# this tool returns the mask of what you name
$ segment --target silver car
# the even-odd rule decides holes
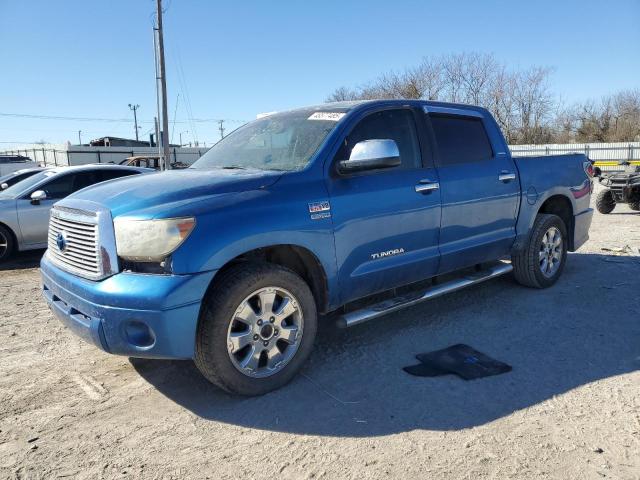
[[[126,176],[153,172],[153,170],[143,168],[111,165],[82,165],[84,166],[47,168],[5,189],[0,192],[0,262],[7,259],[17,250],[21,251],[46,248],[50,208],[55,202],[79,190],[94,184]]]

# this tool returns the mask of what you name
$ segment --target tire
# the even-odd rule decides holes
[[[567,227],[559,216],[548,214],[539,214],[536,218],[527,244],[520,252],[512,256],[512,261],[514,276],[517,282],[525,286],[535,288],[546,288],[554,285],[562,273],[566,261],[568,245]],[[558,244],[555,236],[544,238],[547,234],[557,232],[561,235]],[[550,246],[545,242],[551,239],[551,244],[555,245],[549,253],[546,249]],[[551,254],[553,258],[553,262],[548,261]],[[552,269],[547,267],[552,263]],[[543,264],[546,258],[547,263]]]
[[[13,235],[11,231],[7,228],[0,224],[0,263],[4,262],[12,257],[15,249],[15,243]]]
[[[609,214],[614,210],[616,203],[612,193],[609,189],[605,189],[600,191],[597,196],[596,201],[596,207],[598,211],[602,214]]]
[[[630,209],[636,211],[640,211],[640,203],[638,200],[637,202],[629,203],[629,205]]]
[[[203,303],[197,332],[195,362],[197,367],[208,380],[229,393],[248,396],[262,395],[285,385],[296,375],[312,351],[317,328],[317,312],[313,295],[304,280],[291,270],[275,264],[247,262],[232,267],[221,275]],[[288,309],[283,308],[286,301]]]

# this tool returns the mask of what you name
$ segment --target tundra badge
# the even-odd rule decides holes
[[[371,254],[371,258],[375,260],[375,259],[379,259],[391,256],[393,256],[405,253],[405,252],[404,248],[397,248],[390,250]]]

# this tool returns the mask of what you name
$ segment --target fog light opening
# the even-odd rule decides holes
[[[151,328],[144,323],[137,321],[130,321],[126,323],[125,329],[125,333],[128,343],[138,348],[147,349],[152,347],[155,342],[155,335]]]

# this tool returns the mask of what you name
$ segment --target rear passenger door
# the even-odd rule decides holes
[[[328,181],[339,281],[342,301],[347,302],[370,294],[413,282],[436,274],[438,266],[438,238],[440,223],[440,195],[437,189],[424,188],[428,182],[437,187],[437,173],[432,163],[431,156],[419,140],[417,123],[422,126],[421,112],[408,108],[395,108],[372,112],[361,118],[342,140],[341,146],[334,158]],[[343,175],[337,171],[336,163],[349,158],[353,146],[361,140],[390,139],[396,142],[400,155],[401,165],[396,167]]]
[[[499,258],[508,254],[515,238],[515,228],[520,189],[516,168],[508,152],[495,123],[480,111],[454,108],[429,107],[427,116],[435,138],[436,152],[436,163],[440,180],[442,204],[442,219],[440,235],[440,251],[441,257],[439,273],[445,273],[456,269]]]

